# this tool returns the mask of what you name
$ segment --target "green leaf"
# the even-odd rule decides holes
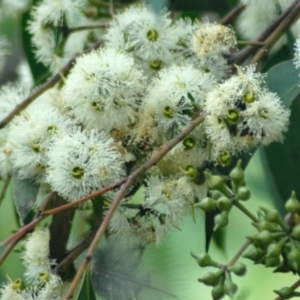
[[[156,12],[160,12],[161,11],[165,8],[168,7],[168,0],[147,0],[147,1],[153,8]]]
[[[299,75],[300,71],[296,69],[294,65],[292,60],[289,60],[278,64],[271,68],[267,73],[266,83],[270,91],[277,93],[286,107],[290,106],[295,98],[300,94],[300,79]]]
[[[271,187],[275,193],[278,191],[280,197],[275,197],[277,208],[283,212],[283,204],[289,197],[293,189],[296,193],[300,197],[300,187],[299,183],[300,173],[300,155],[299,151],[300,147],[299,131],[300,125],[300,103],[298,98],[291,107],[291,113],[289,130],[287,133],[283,144],[278,143],[274,143],[265,148],[264,149],[266,164],[265,169],[268,175],[272,176],[275,184]],[[277,191],[274,191],[276,187]]]
[[[32,181],[28,180],[21,180],[18,175],[17,172],[13,172],[13,192],[16,209],[18,213],[21,225],[23,226],[25,222],[25,220],[28,214],[31,210],[36,200],[37,194],[38,194],[39,186],[33,183]]]
[[[85,275],[84,281],[82,286],[81,289],[80,294],[79,292],[78,300],[97,300],[96,297],[92,283],[90,273],[88,270]]]

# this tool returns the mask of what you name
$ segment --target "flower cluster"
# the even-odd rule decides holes
[[[111,233],[119,235],[139,236],[146,242],[161,241],[163,236],[186,214],[192,211],[195,202],[201,202],[206,196],[208,189],[204,174],[208,165],[229,165],[232,156],[251,149],[261,143],[266,144],[280,139],[288,124],[289,111],[284,108],[277,95],[266,90],[263,76],[255,72],[255,66],[236,68],[237,74],[230,75],[230,70],[225,57],[236,48],[235,34],[231,28],[206,21],[202,23],[184,19],[173,22],[166,11],[157,14],[144,4],[134,5],[115,15],[104,36],[105,46],[79,57],[61,87],[52,88],[41,96],[1,131],[1,177],[6,178],[13,170],[22,179],[32,180],[57,192],[68,201],[73,201],[120,179],[158,152],[160,148],[184,129],[193,119],[202,114],[205,121],[173,149],[154,167],[139,180],[136,188],[144,186],[144,200],[136,205],[131,191],[119,208],[110,225]],[[69,33],[71,28],[87,18],[83,16],[85,5],[84,1],[75,0],[62,2],[44,0],[34,8],[29,26],[38,59],[53,69],[58,58],[64,61],[73,53],[88,45],[88,41],[78,38],[78,32]],[[26,94],[13,86],[5,86],[0,91],[3,115],[10,110],[8,102],[17,105]],[[72,45],[71,38],[76,37],[81,48]],[[4,99],[8,93],[15,96],[8,101]],[[106,198],[109,204],[111,195]]]

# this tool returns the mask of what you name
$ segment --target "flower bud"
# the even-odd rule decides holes
[[[210,189],[215,190],[217,190],[221,192],[226,196],[229,197],[231,196],[231,192],[227,185],[226,186],[224,178],[221,177],[216,175],[212,175],[212,174],[208,172],[204,172],[205,175]]]
[[[245,264],[238,262],[237,261],[234,265],[228,268],[229,270],[230,271],[234,273],[234,274],[238,276],[242,276],[245,275],[246,271],[246,267]]]
[[[283,244],[279,242],[277,243],[272,243],[268,246],[267,251],[267,258],[271,257],[275,257],[276,258],[280,256],[281,255],[282,249]]]
[[[300,210],[300,204],[296,196],[296,195],[295,191],[292,191],[291,196],[287,201],[285,204],[285,208],[287,211],[288,212],[296,212]]]
[[[299,224],[295,226],[292,231],[291,236],[298,241],[300,241],[300,224]]]
[[[191,256],[195,259],[200,267],[210,267],[208,266],[216,267],[220,267],[220,264],[215,261],[211,259],[210,255],[206,253],[204,254],[196,255],[192,252],[191,251]]]
[[[199,278],[198,281],[203,283],[204,284],[208,286],[215,286],[217,285],[219,281],[221,276],[223,275],[223,271],[221,270],[219,271],[214,273],[210,272],[204,274],[203,277]]]
[[[265,266],[268,267],[276,267],[280,264],[281,260],[280,262],[280,257],[267,257],[266,259]]]
[[[263,230],[263,231],[259,233],[255,236],[252,237],[254,245],[262,249],[266,249],[268,246],[274,239],[273,235],[268,231],[267,230]]]
[[[222,282],[217,285],[217,286],[212,289],[211,293],[213,300],[218,300],[222,299],[225,294],[225,288],[223,282]]]
[[[224,195],[220,192],[216,190],[211,190],[210,192],[211,196],[214,200],[217,200],[222,196]]]
[[[215,210],[217,207],[217,201],[207,197],[205,198],[198,203],[197,203],[193,206],[198,207],[206,212],[209,212]]]
[[[224,211],[219,214],[215,216],[214,221],[215,225],[213,230],[215,231],[219,229],[220,228],[227,226],[229,221],[228,218],[228,211]]]
[[[217,206],[220,211],[227,211],[231,209],[233,203],[231,202],[233,201],[228,198],[224,196],[223,196],[219,198],[217,202]]]
[[[242,161],[243,160],[239,159],[236,165],[232,170],[229,175],[231,179],[232,185],[235,191],[237,191],[242,181],[243,183],[244,179],[244,172],[242,168]]]
[[[290,227],[294,227],[295,225],[299,224],[300,218],[298,214],[294,212],[291,212],[287,214],[284,219],[286,224]]]
[[[231,298],[233,298],[238,289],[238,286],[236,284],[229,280],[226,280],[224,287],[225,287],[225,293]]]
[[[298,274],[300,271],[300,250],[298,249],[292,243],[292,247],[290,252],[288,252],[287,256],[287,260],[289,268],[293,271],[297,272]]]
[[[278,232],[278,228],[279,230],[280,228],[277,224],[269,222],[262,220],[264,221],[258,222],[253,222],[252,224],[257,230],[261,232],[261,231],[266,230],[270,232]]]
[[[286,225],[282,220],[279,215],[279,214],[276,210],[264,208],[265,207],[260,207],[260,210],[264,212],[264,220],[272,223],[276,223],[286,230],[288,229]]]
[[[250,251],[243,255],[243,257],[251,260],[256,263],[261,263],[266,254],[267,253],[263,250],[258,248],[252,248]]]
[[[237,193],[237,198],[238,200],[242,200],[245,201],[250,199],[251,195],[251,194],[250,190],[246,187],[239,187]]]
[[[294,290],[289,287],[284,287],[279,290],[274,290],[275,293],[279,295],[281,299],[289,299],[294,296]]]

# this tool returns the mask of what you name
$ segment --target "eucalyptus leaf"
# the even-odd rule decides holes
[[[36,200],[37,194],[38,194],[39,186],[37,185],[33,182],[29,180],[21,180],[18,175],[18,174],[15,170],[13,173],[13,190],[14,200],[17,212],[19,216],[20,222],[22,226],[24,225],[26,217],[31,210]]]
[[[299,137],[300,119],[300,99],[298,98],[291,107],[290,125],[283,144],[279,143],[274,143],[265,148],[264,148],[266,164],[265,169],[268,175],[273,177],[275,185],[272,185],[272,190],[276,187],[280,197],[275,197],[276,204],[277,208],[283,211],[283,204],[290,196],[292,190],[295,190],[298,197],[300,197],[300,187],[299,183],[300,173],[300,141]]]
[[[85,276],[81,290],[78,297],[78,300],[97,300],[92,283],[90,273],[88,270],[85,275]]]
[[[271,92],[277,93],[280,98],[285,106],[288,107],[292,104],[293,100],[300,94],[300,79],[299,75],[300,71],[296,69],[294,65],[292,60],[289,60],[278,64],[271,68],[267,73],[266,83],[268,88]]]

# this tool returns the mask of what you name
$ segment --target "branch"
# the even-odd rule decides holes
[[[298,2],[298,3],[291,12],[287,16],[271,34],[266,40],[265,39],[264,45],[256,54],[251,61],[251,64],[256,63],[262,59],[267,53],[268,51],[281,36],[298,18],[300,14],[300,1],[295,1]]]
[[[12,176],[10,174],[5,181],[1,191],[0,198],[0,205],[1,205],[3,200],[4,200],[8,186],[9,186],[10,182]]]
[[[295,7],[299,4],[299,0],[295,0],[286,10],[283,14],[282,14],[276,19],[260,34],[256,40],[256,42],[264,42],[277,28],[288,16],[294,12]],[[257,46],[249,46],[234,54],[229,58],[228,62],[231,64],[235,64],[240,65],[257,50]],[[283,32],[280,33],[283,34]]]
[[[220,24],[224,25],[228,25],[233,22],[236,17],[245,9],[246,5],[245,5],[241,3],[230,11],[220,22]]]
[[[253,221],[256,223],[260,222],[259,221],[259,219],[254,215],[246,208],[239,202],[238,201],[234,201],[233,204],[235,206],[246,215]]]
[[[230,262],[227,263],[226,266],[228,268],[234,265],[241,256],[245,251],[252,243],[253,242],[251,238],[248,238],[246,242],[244,244],[236,254],[230,261]]]
[[[52,87],[57,83],[61,81],[62,77],[62,75],[66,75],[74,65],[75,62],[77,57],[83,54],[85,54],[90,52],[95,49],[100,47],[104,40],[100,40],[91,47],[85,51],[77,55],[73,58],[58,72],[54,75],[46,82],[28,96],[24,101],[19,104],[5,117],[1,120],[0,125],[0,129],[5,127],[13,118],[16,115],[26,108],[27,106],[42,94],[46,91]]]
[[[64,300],[71,299],[74,291],[84,272],[90,263],[95,250],[109,223],[113,215],[120,203],[126,193],[127,190],[139,175],[143,174],[147,169],[154,165],[176,145],[181,141],[196,127],[203,122],[204,118],[202,115],[200,115],[176,137],[171,141],[158,153],[151,159],[144,164],[129,176],[125,183],[120,190],[118,194],[114,200],[112,205],[99,228],[90,246],[84,261],[81,265],[77,272],[75,277],[72,282],[65,296],[64,295]]]

